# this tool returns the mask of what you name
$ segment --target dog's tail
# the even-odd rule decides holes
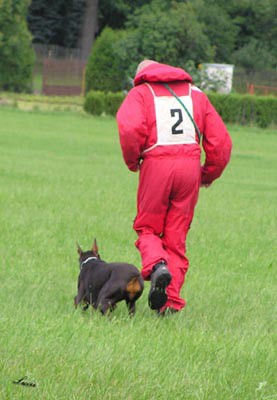
[[[142,294],[144,287],[144,283],[142,278],[140,275],[133,278],[129,281],[127,285],[126,290],[128,292],[128,296],[130,300],[133,300],[138,298]]]

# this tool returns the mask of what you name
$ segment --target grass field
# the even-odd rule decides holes
[[[132,230],[132,222],[135,215],[137,175],[129,172],[122,161],[115,120],[111,118],[96,118],[78,113],[60,112],[27,112],[2,106],[0,113],[0,237],[1,254],[0,399],[23,399],[176,400],[277,399],[276,375],[276,277],[277,131],[230,126],[234,147],[232,161],[221,179],[208,189],[202,189],[187,244],[190,266],[183,294],[187,301],[187,309],[171,317],[159,318],[147,307],[148,282],[142,297],[137,304],[137,314],[133,320],[128,319],[125,304],[121,303],[109,319],[91,311],[84,312],[73,309],[73,297],[76,293],[78,269],[76,240],[86,249],[97,238],[102,258],[108,261],[124,260],[140,266],[140,257],[134,246],[135,235]],[[37,387],[25,387],[11,383],[24,376],[37,383]]]

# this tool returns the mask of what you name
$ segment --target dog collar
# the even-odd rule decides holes
[[[82,268],[84,264],[85,264],[89,261],[92,260],[97,260],[98,258],[93,256],[92,257],[88,257],[86,260],[81,263],[80,268]]]

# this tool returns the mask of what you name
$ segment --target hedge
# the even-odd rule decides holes
[[[125,94],[122,92],[115,93],[111,92],[106,93],[99,91],[90,91],[85,97],[84,108],[86,112],[96,115],[106,114],[115,116],[118,109],[125,98]]]
[[[265,96],[245,95],[235,94],[225,95],[214,93],[209,93],[208,96],[211,102],[226,123],[233,123],[243,125],[255,125],[263,128],[272,124],[277,125],[277,97],[271,96]]]
[[[208,93],[208,96],[211,102],[226,123],[233,123],[241,125],[255,125],[263,128],[272,125],[277,125],[277,97],[271,96],[264,96],[246,95],[234,94],[224,95],[216,93]],[[106,93],[98,91],[90,91],[85,98],[84,109],[89,113],[96,115],[106,114],[114,116],[125,97],[125,93]]]

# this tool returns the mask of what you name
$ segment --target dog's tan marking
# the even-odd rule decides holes
[[[130,300],[132,300],[137,294],[138,293],[142,291],[142,288],[140,283],[138,279],[138,277],[133,277],[127,285],[126,289],[129,295]]]

